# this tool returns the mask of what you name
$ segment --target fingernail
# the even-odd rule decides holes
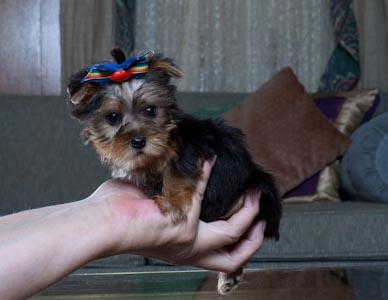
[[[248,207],[253,207],[255,205],[255,201],[256,201],[258,200],[254,197],[250,195],[246,195],[245,198],[245,206]]]
[[[260,226],[263,233],[264,233],[266,227],[266,223],[267,222],[263,221],[258,222],[262,225]]]
[[[246,195],[242,196],[244,197],[244,206],[250,208],[248,207],[252,207],[253,203],[251,199],[252,198]]]
[[[217,159],[217,155],[214,155],[210,161],[211,166],[213,167]]]
[[[204,161],[203,166],[205,168],[210,167],[208,168],[212,169],[216,161],[217,157],[216,155],[214,156],[213,157],[209,159]]]

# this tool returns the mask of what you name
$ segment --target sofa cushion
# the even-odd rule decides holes
[[[240,128],[246,135],[248,149],[256,162],[266,170],[273,174],[280,191],[281,195],[295,187],[341,155],[348,145],[349,140],[330,124],[323,114],[315,106],[311,96],[306,94],[304,88],[298,81],[291,68],[286,68],[281,71],[238,106],[224,114],[224,118],[230,125]]]
[[[365,263],[370,264],[374,261],[384,261],[388,264],[388,236],[380,233],[388,232],[388,205],[379,203],[346,202],[325,202],[289,204],[284,205],[284,217],[281,224],[279,241],[266,241],[263,246],[253,257],[250,261],[261,264],[265,262],[279,263],[284,262],[284,266],[291,265],[297,266],[301,262],[309,262],[313,265],[318,266],[330,261],[333,265],[340,266],[342,262],[350,262],[354,265]]]
[[[318,97],[314,101],[320,111],[323,112],[333,125],[346,136],[349,137],[359,125],[365,123],[371,119],[379,103],[378,89],[370,90],[356,90],[349,92],[337,93],[330,95]],[[338,191],[340,184],[340,162],[338,159],[329,165],[297,187],[286,194],[284,200],[288,202],[334,201],[339,201],[340,197]]]
[[[109,177],[109,172],[101,164],[100,160],[91,147],[85,147],[80,136],[81,129],[78,123],[70,117],[64,96],[1,96],[0,101],[0,135],[1,139],[0,148],[0,215],[14,212],[26,209],[79,200],[87,196],[105,180]]]
[[[342,185],[345,191],[351,196],[353,200],[359,200],[377,202],[388,202],[388,113],[384,113],[375,118],[368,123],[358,129],[352,136],[352,143],[348,150],[345,154],[342,161]]]
[[[228,111],[242,102],[250,93],[232,93],[210,92],[197,93],[195,92],[178,92],[177,97],[178,105],[186,112],[195,115],[195,116],[203,119],[210,118],[218,118],[224,113]]]

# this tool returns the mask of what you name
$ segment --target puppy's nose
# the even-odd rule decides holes
[[[143,148],[146,144],[146,138],[142,136],[137,136],[139,137],[134,137],[131,141],[131,146],[135,149],[139,149]]]

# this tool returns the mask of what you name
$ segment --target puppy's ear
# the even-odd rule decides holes
[[[114,59],[115,59],[116,63],[120,64],[125,61],[126,57],[125,53],[124,52],[121,48],[114,48],[111,50],[111,54]]]
[[[84,69],[82,69],[76,73],[70,76],[69,83],[68,82],[67,89],[68,94],[70,97],[70,101],[74,104],[75,104],[81,101],[74,95],[81,89],[82,85],[81,80],[86,76],[88,72],[86,68]]]
[[[72,115],[78,119],[82,120],[91,112],[95,109],[99,107],[101,103],[101,97],[96,97],[102,91],[101,87],[86,83],[87,84],[82,84],[81,81],[87,74],[87,70],[84,69],[71,76],[68,86],[67,90],[70,98],[69,104]]]
[[[177,78],[181,78],[183,76],[183,72],[175,65],[171,59],[167,58],[163,58],[159,55],[155,55],[155,56],[151,58],[150,62],[149,73],[152,77],[156,77],[160,80],[163,80],[167,82],[171,79],[171,77]]]

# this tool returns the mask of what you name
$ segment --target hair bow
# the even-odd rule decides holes
[[[88,67],[87,71],[88,71],[87,75],[81,80],[81,83],[91,83],[101,85],[105,85],[127,81],[131,79],[136,79],[144,77],[148,71],[149,67],[149,61],[154,52],[150,51],[145,54],[135,57],[128,58],[123,62],[119,64],[110,63],[96,64]]]

